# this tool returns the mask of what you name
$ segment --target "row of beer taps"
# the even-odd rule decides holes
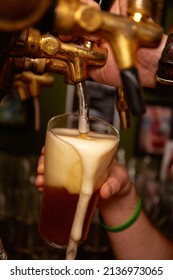
[[[58,73],[64,75],[66,83],[76,85],[79,93],[83,95],[82,100],[87,98],[85,90],[85,82],[88,78],[87,71],[88,66],[102,67],[106,63],[107,57],[107,51],[101,48],[94,42],[81,38],[81,34],[85,34],[85,38],[89,35],[99,36],[109,42],[117,64],[120,71],[120,75],[122,80],[122,89],[117,92],[117,108],[119,112],[122,127],[127,127],[127,112],[129,108],[133,115],[139,115],[145,113],[145,105],[136,67],[136,52],[139,46],[148,47],[156,47],[160,42],[163,31],[161,26],[148,20],[151,16],[152,0],[128,0],[128,17],[113,14],[108,11],[114,1],[95,0],[100,4],[101,9],[97,9],[92,5],[85,4],[78,0],[18,0],[14,1],[10,0],[0,1],[0,34],[1,38],[0,49],[0,96],[1,100],[14,86],[17,89],[22,100],[26,99],[30,96],[34,97],[39,96],[40,92],[42,86],[51,86],[53,82],[53,77],[48,73]],[[58,36],[62,34],[68,34],[80,38],[77,42],[63,42]],[[80,113],[86,114],[85,110]]]

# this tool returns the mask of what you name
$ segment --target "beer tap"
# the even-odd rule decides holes
[[[112,14],[106,11],[111,5],[112,1],[104,1],[94,0],[101,5],[102,11],[93,6],[82,3],[78,0],[59,0],[55,1],[47,0],[40,14],[39,6],[42,1],[36,0],[29,7],[35,5],[38,15],[34,12],[34,17],[27,16],[24,22],[25,16],[21,17],[22,10],[19,13],[20,15],[14,28],[12,22],[15,23],[16,9],[6,28],[2,20],[0,20],[0,30],[15,33],[15,37],[10,42],[10,47],[5,50],[5,58],[10,61],[14,72],[31,71],[35,74],[41,75],[47,72],[59,73],[64,75],[67,83],[78,85],[78,92],[83,91],[84,100],[82,97],[81,102],[85,101],[86,96],[84,88],[85,81],[88,77],[86,72],[89,65],[102,67],[105,63],[107,58],[107,54],[106,50],[98,48],[97,44],[88,40],[81,44],[62,42],[57,35],[62,34],[70,34],[77,37],[86,36],[98,36],[108,41],[111,47],[118,66],[123,86],[123,93],[116,95],[121,99],[120,116],[127,112],[127,105],[130,105],[131,112],[136,115],[141,114],[145,111],[145,106],[142,95],[142,90],[140,84],[136,67],[136,53],[139,46],[148,47],[156,47],[160,42],[163,30],[159,25],[152,22],[147,22],[150,15],[150,0],[142,0],[128,1],[128,17]],[[32,24],[42,16],[50,6],[50,2],[54,2],[52,10],[51,6],[52,18],[52,30],[48,33],[42,34],[40,30],[32,27]],[[0,19],[4,18],[0,11]],[[84,114],[88,108],[84,108]],[[21,0],[16,2],[22,4]]]
[[[59,0],[56,10],[56,16],[55,23],[58,33],[75,34],[79,32],[76,26],[80,27],[84,32],[88,32],[89,34],[98,35],[110,43],[118,66],[119,68],[124,90],[128,100],[131,110],[134,115],[143,114],[145,111],[145,106],[142,95],[142,92],[136,68],[136,53],[139,46],[148,47],[156,47],[160,42],[163,30],[160,26],[152,22],[149,22],[145,19],[150,16],[150,10],[148,4],[150,1],[146,0],[140,1],[128,1],[128,10],[129,18],[118,15],[111,14],[104,11],[100,11],[92,6],[82,4],[75,0]],[[66,20],[68,16],[68,21]]]
[[[11,49],[14,45],[20,34],[24,29],[31,25],[35,24],[40,20],[50,7],[51,0],[25,0],[27,1],[19,0],[14,1],[10,0],[5,1],[0,1],[0,38],[1,36],[0,45],[0,102],[3,98],[3,97],[11,92],[13,85],[15,73],[14,58],[8,56]]]
[[[40,75],[36,75],[29,71],[23,71],[23,72],[14,76],[14,87],[17,91],[21,100],[24,101],[32,97],[33,99],[34,109],[35,115],[34,113],[34,118],[35,130],[38,131],[40,130],[40,113],[39,98],[42,86],[43,87],[49,87],[53,85],[54,81],[54,77],[47,73]]]
[[[72,43],[62,42],[59,38],[55,37],[50,34],[41,34],[39,30],[32,28],[28,28],[21,33],[20,36],[13,46],[13,47],[8,54],[9,57],[14,59],[15,69],[17,71],[31,71],[37,74],[42,74],[46,72],[50,72],[66,74],[65,77],[67,83],[74,84],[78,82],[83,81],[87,79],[87,68],[89,65],[96,66],[102,66],[105,64],[107,56],[107,51],[98,47],[96,43],[92,44],[91,48],[86,47]]]
[[[117,90],[116,98],[117,96],[116,106],[119,113],[119,115],[121,126],[124,129],[128,129],[126,128],[130,127],[130,117],[128,103],[125,96],[124,91],[122,87],[118,87]]]
[[[77,93],[79,98],[79,130],[81,134],[89,132],[89,123],[87,96],[85,88],[85,81],[87,78],[87,69],[88,65],[101,66],[105,64],[107,56],[107,51],[99,48],[95,42],[91,44],[86,43],[81,45],[77,45],[73,43],[62,42],[60,39],[53,36],[47,33],[42,35],[38,29],[30,28],[23,31],[20,35],[18,39],[13,47],[9,52],[9,56],[14,58],[15,66],[16,71],[31,71],[36,74],[42,74],[46,72],[51,72],[63,74],[65,75],[66,81],[69,84],[75,84],[77,89]]]
[[[118,87],[116,90],[116,107],[118,111],[120,120],[121,128],[126,129],[129,127],[130,127],[130,119],[129,108],[126,96],[122,87]],[[107,11],[110,9],[114,1],[108,0],[109,1],[99,0],[93,0],[99,4],[102,10]]]

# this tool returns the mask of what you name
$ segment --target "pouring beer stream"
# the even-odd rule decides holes
[[[76,210],[72,227],[69,241],[66,252],[66,259],[71,259],[71,260],[75,259],[77,252],[78,242],[80,241],[82,234],[82,230],[84,221],[91,197],[93,193],[93,188],[91,187],[89,192],[87,194],[86,191],[89,187],[83,183],[80,192]],[[77,83],[76,87],[79,103],[79,118],[78,129],[81,137],[87,140],[87,139],[89,135],[90,128],[89,121],[89,109],[87,97],[86,86],[85,82],[80,82],[82,83]],[[93,0],[96,2],[100,5],[101,9],[107,11],[109,10],[113,2],[112,0],[101,1],[99,0]]]
[[[66,252],[66,259],[69,260],[74,260],[77,254],[78,242],[80,241],[82,234],[83,223],[84,221],[88,206],[92,193],[91,193],[87,195],[85,193],[84,194],[82,188],[79,195],[79,196],[74,218],[70,235],[69,241]],[[82,83],[77,83],[76,87],[79,103],[79,118],[78,127],[79,133],[81,138],[87,139],[89,131],[90,131],[89,124],[89,110],[86,91],[86,86],[85,82],[80,82]]]

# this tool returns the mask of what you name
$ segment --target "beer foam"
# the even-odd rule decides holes
[[[46,163],[45,180],[46,184],[53,186],[61,186],[66,188],[71,193],[80,193],[82,187],[84,193],[90,195],[105,180],[109,169],[109,164],[116,151],[119,141],[118,137],[111,135],[99,134],[90,131],[87,138],[81,138],[77,129],[61,129],[57,128],[51,131],[53,132],[48,131],[46,138],[46,147],[49,152],[45,152],[45,165]]]

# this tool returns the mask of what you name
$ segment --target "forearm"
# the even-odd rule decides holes
[[[120,259],[149,259],[147,260],[156,259],[173,259],[173,244],[164,237],[150,222],[143,211],[142,211],[135,222],[128,228],[120,232],[108,232],[108,235],[115,258]],[[103,220],[106,225],[118,227],[120,225],[126,222],[133,214],[135,210],[137,203],[137,198],[134,186],[130,192],[128,196],[123,197],[121,202],[119,198],[110,212],[103,209],[101,209],[101,213]]]

